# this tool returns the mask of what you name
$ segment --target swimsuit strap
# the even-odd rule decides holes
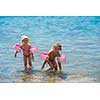
[[[21,46],[20,48],[23,50],[26,50]]]

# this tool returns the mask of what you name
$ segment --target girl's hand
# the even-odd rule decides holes
[[[15,53],[14,57],[16,58],[17,56]]]
[[[34,57],[32,53],[32,59],[34,62]]]
[[[44,66],[43,67],[42,65],[41,70],[44,71]]]
[[[34,57],[32,57],[33,62],[34,61]]]
[[[16,51],[14,56],[16,59],[18,51]]]

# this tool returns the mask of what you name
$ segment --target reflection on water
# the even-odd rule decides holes
[[[63,83],[68,82],[78,82],[76,81],[81,82],[99,82],[100,81],[100,77],[99,80],[95,80],[94,78],[88,78],[91,77],[92,74],[90,73],[85,74],[87,73],[82,74],[84,73],[76,73],[78,74],[74,73],[71,73],[67,74],[63,72],[42,72],[38,70],[33,70],[31,73],[23,72],[22,71],[18,73],[18,76],[17,77],[19,80],[15,82],[31,83],[37,83],[35,82],[39,83],[42,82],[42,83],[46,82],[44,83],[58,83],[59,82],[60,83],[65,82]]]
[[[21,77],[20,78],[20,80],[16,82],[22,82],[26,83],[29,82],[27,83],[34,82],[32,83],[37,82],[43,82],[50,83],[63,82],[66,78],[67,80],[67,74],[62,72],[42,72],[38,70],[32,70],[34,71],[30,72],[19,71],[18,74],[17,78]]]
[[[22,73],[22,78],[23,82],[30,82],[28,81],[34,80],[34,76],[26,73]]]

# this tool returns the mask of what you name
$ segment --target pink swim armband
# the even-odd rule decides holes
[[[40,58],[41,60],[45,60],[48,56],[48,52],[41,52],[40,54]],[[65,54],[61,54],[61,57],[58,57],[58,60],[62,62],[65,62],[67,57],[66,56]]]
[[[65,62],[67,58],[65,54],[62,54],[60,58],[59,56],[58,58],[60,62]]]
[[[21,51],[21,44],[16,43],[13,47],[16,53],[17,50],[18,52]]]
[[[30,50],[31,53],[37,53],[38,52],[38,48],[33,46],[32,46]]]
[[[48,52],[41,52],[40,54],[40,58],[41,60],[45,60],[48,56]]]
[[[16,53],[16,50],[18,52],[25,49],[21,48],[21,44],[16,43],[13,47]],[[38,48],[34,46],[31,46],[30,51],[32,53],[37,53],[38,52]]]

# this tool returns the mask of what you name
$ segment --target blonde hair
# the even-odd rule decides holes
[[[60,48],[62,47],[60,43],[56,43],[53,45],[53,48],[61,47]]]
[[[21,41],[22,43],[25,39],[29,40],[27,41],[30,42],[30,38],[27,36],[21,36]]]

